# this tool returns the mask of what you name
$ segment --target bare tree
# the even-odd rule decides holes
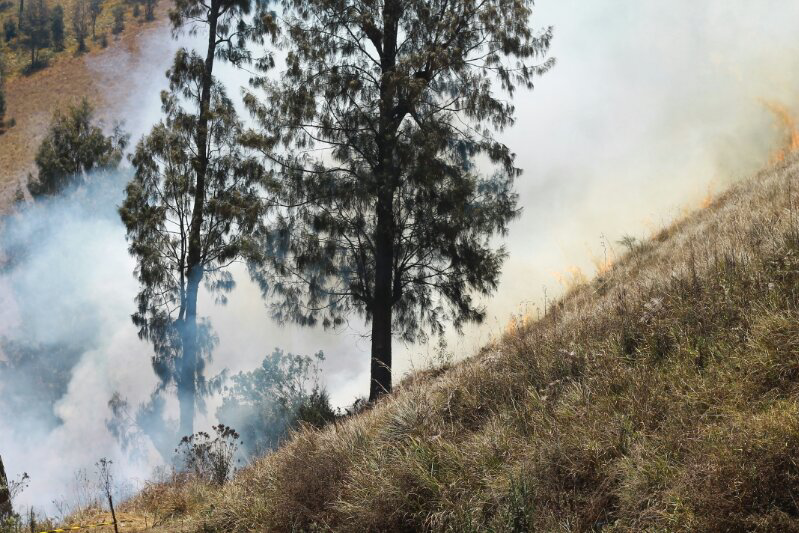
[[[118,527],[114,509],[112,493],[113,481],[111,470],[112,461],[102,457],[96,464],[100,481],[100,488],[104,493],[108,501],[114,527],[115,533],[118,533]]]

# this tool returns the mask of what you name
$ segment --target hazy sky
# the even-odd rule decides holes
[[[464,337],[449,335],[450,349],[464,357],[504,327],[511,313],[541,307],[544,287],[552,298],[561,288],[557,278],[577,268],[590,278],[598,261],[612,260],[622,234],[645,237],[706,197],[766,163],[782,135],[762,101],[776,101],[796,111],[799,67],[799,3],[794,0],[648,0],[540,0],[536,7],[534,25],[556,27],[552,54],[558,61],[554,69],[539,80],[533,93],[517,93],[517,124],[501,136],[518,155],[517,164],[525,170],[517,185],[525,212],[512,225],[506,243],[510,255],[498,294],[486,302],[490,317],[484,327],[468,329]],[[136,287],[121,225],[111,227],[87,230],[95,240],[76,245],[87,258],[68,267],[93,272],[63,281],[82,285],[63,294],[86,293],[77,299],[84,308],[95,306],[103,318],[104,337],[76,368],[75,379],[57,409],[66,422],[52,438],[32,440],[23,447],[0,433],[0,446],[14,474],[27,469],[39,485],[24,497],[41,502],[44,495],[58,494],[59,484],[77,468],[118,453],[104,428],[106,398],[118,388],[134,403],[146,399],[154,382],[145,344],[138,341],[130,317]],[[335,403],[343,406],[368,391],[368,339],[363,338],[364,325],[354,316],[351,327],[333,333],[272,324],[258,292],[240,268],[237,274],[239,285],[225,308],[201,301],[201,313],[210,315],[220,340],[209,375],[225,367],[235,372],[254,368],[275,347],[301,353],[326,351],[325,378]],[[121,54],[112,66],[128,78],[116,112],[137,140],[160,115],[158,93],[165,85],[164,74],[176,45],[165,36],[153,40],[138,60]],[[8,333],[15,311],[13,288],[25,280],[0,277],[0,334]],[[395,344],[397,373],[424,364],[428,348]],[[225,68],[222,75],[233,94],[247,80],[248,74]],[[61,254],[51,251],[36,259],[35,267],[44,268]],[[104,76],[110,76],[107,63],[93,65]]]

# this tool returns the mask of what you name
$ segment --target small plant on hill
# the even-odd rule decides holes
[[[112,461],[106,458],[102,458],[96,463],[99,480],[99,484],[100,488],[107,500],[112,517],[115,533],[118,533],[118,529],[113,501],[113,478],[111,469]]]
[[[323,353],[319,352],[313,356],[296,355],[276,349],[273,353],[265,357],[260,367],[251,372],[241,373],[232,377],[232,386],[226,389],[226,396],[221,407],[217,411],[217,418],[240,428],[245,437],[245,449],[249,455],[255,455],[274,448],[284,439],[290,429],[304,422],[319,427],[335,418],[326,393],[319,385],[319,365],[324,359]]]
[[[223,424],[211,427],[215,433],[214,438],[206,432],[201,431],[189,436],[184,436],[176,450],[178,464],[186,471],[205,481],[221,485],[231,477],[235,470],[236,455],[239,445],[240,435],[232,428]]]
[[[5,42],[8,43],[12,41],[17,35],[17,26],[11,18],[7,18],[4,22],[3,29]]]
[[[336,419],[337,414],[330,405],[330,399],[327,391],[315,386],[309,395],[302,401],[298,407],[294,426],[308,425],[320,429]]]

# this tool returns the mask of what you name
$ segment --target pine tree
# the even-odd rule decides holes
[[[29,0],[26,5],[20,25],[20,31],[22,38],[22,44],[30,50],[31,57],[30,62],[30,68],[34,69],[39,63],[38,51],[50,45],[50,22],[49,9],[45,0]]]
[[[482,320],[485,313],[473,295],[488,295],[496,288],[505,251],[492,245],[494,236],[505,233],[509,221],[519,212],[512,182],[520,174],[511,151],[491,134],[513,124],[515,111],[510,101],[517,87],[531,89],[535,78],[554,64],[546,58],[551,38],[551,28],[536,34],[531,28],[532,0],[290,0],[285,8],[287,68],[281,79],[262,77],[254,84],[264,92],[263,97],[250,93],[245,100],[262,127],[260,134],[250,136],[247,143],[258,148],[279,167],[285,204],[299,206],[286,212],[266,246],[274,261],[260,270],[264,289],[280,294],[275,310],[278,317],[309,325],[337,326],[353,311],[371,323],[371,401],[391,389],[392,337],[410,341],[441,331],[448,321],[459,329],[465,322]]]
[[[213,344],[208,324],[198,319],[197,302],[201,282],[223,299],[234,283],[226,267],[245,253],[249,235],[259,227],[263,206],[259,192],[262,169],[256,160],[242,152],[237,140],[242,130],[233,105],[213,76],[214,60],[219,57],[238,63],[249,59],[244,45],[250,31],[243,21],[249,10],[249,0],[178,0],[170,16],[175,33],[188,24],[204,23],[209,31],[205,56],[182,49],[177,53],[169,75],[170,91],[162,95],[164,118],[138,146],[133,161],[136,171],[135,179],[130,183],[120,214],[127,228],[131,253],[137,258],[137,272],[141,288],[133,321],[140,329],[140,335],[153,343],[155,350],[154,366],[163,383],[176,383],[180,406],[180,435],[192,435],[198,393],[204,390],[203,366]]]
[[[125,23],[124,24],[125,9],[123,6],[119,5],[114,7],[112,11],[114,22],[112,28],[112,33],[116,35],[124,31]]]
[[[6,132],[5,117],[6,109],[4,88],[2,84],[1,74],[0,77],[0,135]]]
[[[76,0],[74,1],[71,21],[74,35],[78,45],[78,52],[84,52],[87,50],[86,43],[86,38],[88,37],[89,27],[89,20],[90,20],[88,0]]]
[[[53,8],[51,16],[51,33],[54,49],[59,52],[64,50],[65,33],[64,14],[63,7],[59,4]]]
[[[92,35],[92,39],[96,39],[96,25],[97,19],[103,10],[103,0],[89,0],[89,15],[91,22]]]
[[[5,75],[5,66],[0,56],[0,135],[6,132],[7,125],[5,120],[6,110],[6,106],[4,85]]]
[[[94,119],[94,111],[85,98],[80,104],[68,108],[66,112],[56,111],[47,134],[39,148],[35,159],[38,171],[37,178],[29,180],[29,188],[32,195],[37,196],[58,194],[67,187],[85,180],[89,172],[96,170],[114,168],[120,163],[128,138],[118,125],[110,135],[105,135],[100,124]]]
[[[155,18],[155,9],[157,5],[157,0],[143,0],[144,8],[144,13],[145,21],[153,21]]]

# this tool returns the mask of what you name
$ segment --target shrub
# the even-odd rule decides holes
[[[316,428],[320,429],[329,423],[335,420],[337,416],[335,411],[331,407],[328,393],[316,385],[310,395],[303,399],[298,408],[295,421],[295,425],[301,425],[306,424]]]
[[[222,405],[217,412],[217,419],[240,429],[244,437],[243,445],[250,456],[275,448],[285,437],[290,429],[299,423],[298,415],[311,425],[321,425],[333,416],[327,395],[319,386],[319,364],[324,358],[323,352],[319,352],[313,356],[296,355],[277,349],[270,355],[265,357],[260,367],[251,372],[241,373],[232,377],[232,386],[227,389]]]
[[[17,35],[17,26],[12,18],[7,18],[4,22],[3,28],[4,34],[4,38],[7,43],[14,39]]]
[[[56,51],[63,51],[65,47],[65,33],[64,10],[61,5],[56,5],[51,12],[51,35],[53,46]]]
[[[231,477],[234,471],[235,457],[238,449],[240,436],[234,429],[223,424],[212,427],[215,434],[213,438],[206,432],[198,432],[190,436],[184,436],[176,450],[178,463],[184,470],[193,474],[198,478],[205,481],[221,485]]]

